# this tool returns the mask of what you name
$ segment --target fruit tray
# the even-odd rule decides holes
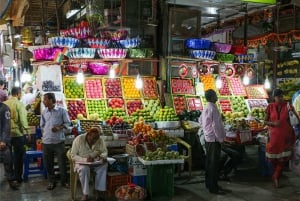
[[[93,126],[101,126],[102,121],[90,120],[80,120],[80,125],[82,132],[87,132],[89,128],[91,128]]]
[[[225,98],[221,97],[223,98],[219,98],[218,104],[219,103],[220,110],[225,113],[226,112],[232,112],[231,102],[229,98]]]
[[[215,81],[215,77],[214,79],[213,75],[202,75],[200,78],[204,86],[204,91],[209,90],[207,89],[212,89],[216,91]]]
[[[250,86],[246,86],[247,97],[249,98],[256,99],[267,99],[269,97],[265,89],[264,90],[264,85],[248,85]]]
[[[174,96],[173,94],[173,104],[176,114],[181,114],[186,108],[186,101],[184,96]]]
[[[120,78],[103,78],[103,84],[105,91],[106,98],[118,97],[122,97],[122,93],[121,80]]]
[[[203,108],[202,102],[200,98],[192,97],[186,97],[186,101],[187,107],[189,111],[197,110],[201,110],[202,112]]]
[[[184,159],[179,159],[163,160],[158,160],[148,161],[144,160],[140,157],[138,157],[139,161],[144,165],[157,165],[172,164],[182,164],[184,163]]]
[[[195,90],[193,84],[193,80],[191,79],[172,78],[171,78],[171,90],[173,94],[188,94],[193,95],[195,94]]]
[[[230,96],[231,105],[233,112],[244,112],[242,113],[247,114],[249,111],[246,103],[244,97],[240,96]]]
[[[135,84],[136,78],[132,77],[122,77],[121,79],[122,83],[123,95],[124,98],[128,99],[141,98],[140,90],[138,90],[135,86]]]
[[[155,77],[142,77],[143,83],[143,91],[142,89],[143,97],[146,98],[157,98],[158,96],[158,92],[157,85]]]
[[[134,100],[130,99],[132,100],[128,100],[124,101],[126,102],[126,110],[128,115],[131,115],[132,113],[137,111],[138,110],[144,109],[143,108],[143,104],[141,100]]]
[[[266,108],[268,105],[268,101],[265,99],[246,99],[246,102],[247,106],[250,111],[254,108]]]
[[[106,100],[104,99],[100,100],[86,100],[86,102],[87,114],[88,118],[92,120],[92,119],[96,120],[100,119],[104,119],[106,111],[107,106],[106,104]]]
[[[67,102],[67,106],[68,114],[71,120],[74,120],[78,118],[78,119],[82,118],[86,118],[87,117],[85,101],[83,100],[75,99],[77,100],[70,100],[70,99],[65,102]]]
[[[228,83],[226,77],[222,76],[221,78],[222,84],[222,86],[219,90],[219,94],[222,96],[230,96],[231,94],[230,88]]]
[[[84,92],[83,85],[78,84],[75,77],[64,77],[63,79],[64,93],[66,97],[66,98],[75,99],[81,98],[85,98],[84,96]]]
[[[229,81],[232,92],[232,95],[239,96],[246,96],[246,92],[241,80],[240,77],[231,77],[227,79],[229,80],[227,81]]]
[[[104,94],[103,90],[102,79],[97,77],[98,78],[85,78],[84,89],[85,93],[85,97],[88,99],[95,99],[104,98]]]
[[[124,99],[120,98],[109,98],[107,101],[107,106],[110,108],[114,108],[112,109],[117,108],[123,108],[124,110],[125,103]]]

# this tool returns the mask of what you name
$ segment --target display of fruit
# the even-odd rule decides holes
[[[155,121],[178,121],[179,119],[176,114],[174,109],[167,106],[164,106],[166,107],[160,109],[155,115],[154,117]]]
[[[244,114],[240,114],[245,117],[248,115],[249,111],[246,104],[244,97],[238,96],[231,96],[230,99],[231,103],[231,107],[234,113],[235,112],[240,112]]]
[[[185,99],[183,96],[173,96],[173,105],[177,115],[178,114],[179,114],[183,112],[183,110],[187,109],[186,108]]]
[[[124,100],[121,98],[111,98],[109,99],[108,100],[108,106],[111,108],[124,108]]]
[[[151,117],[155,116],[155,115],[159,110],[161,108],[160,101],[159,99],[154,100],[150,99],[151,100],[144,100],[144,108],[150,111],[150,116],[153,116]]]
[[[223,112],[227,112],[227,111],[231,112],[232,111],[231,104],[229,99],[227,99],[221,98],[223,99],[219,99],[218,103],[219,101],[220,110]]]
[[[252,117],[255,117],[259,119],[260,120],[264,120],[265,114],[265,109],[263,108],[252,108],[251,111],[251,113],[250,113]]]
[[[123,118],[122,117],[112,116],[111,118],[107,119],[106,119],[105,123],[106,121],[106,125],[108,125],[112,127],[118,124],[122,124],[123,122]]]
[[[261,122],[259,122],[255,120],[249,120],[248,123],[249,125],[251,130],[254,131],[259,131],[264,129],[264,124]]]
[[[285,100],[291,100],[295,92],[299,90],[300,86],[300,84],[299,79],[295,77],[296,78],[288,78],[284,79],[277,84],[277,88],[281,89],[285,92],[284,97]]]
[[[143,77],[142,80],[143,78],[143,88],[142,93],[143,91],[143,96],[146,97],[151,98],[158,97],[157,86],[155,79],[151,78],[147,78]]]
[[[245,130],[250,129],[250,125],[248,123],[244,118],[239,118],[241,119],[233,119],[230,124],[232,126],[232,130],[236,131],[237,130]]]
[[[212,89],[216,91],[215,81],[215,77],[214,79],[213,75],[203,75],[200,77],[202,84],[203,82],[204,87],[204,91],[209,90],[207,89]]]
[[[130,116],[133,112],[136,112],[138,110],[143,109],[143,105],[141,101],[142,100],[129,100],[126,102],[126,106],[127,112]]]
[[[229,125],[233,124],[233,121],[241,119],[242,119],[246,118],[244,117],[244,113],[240,112],[236,112],[228,111],[227,112],[221,113],[223,119],[225,123],[225,124]]]
[[[264,87],[264,85],[250,85],[246,86],[247,97],[250,98],[257,99],[261,99],[259,98],[263,99],[268,98],[268,95]]]
[[[145,156],[141,157],[144,158],[142,159],[147,161],[160,160],[168,160],[181,159],[183,158],[179,153],[178,151],[168,151],[166,152],[162,150],[164,149],[158,148],[153,152],[149,151],[146,152]]]
[[[85,81],[85,88],[86,98],[92,98],[90,99],[99,98],[104,98],[102,83],[100,79],[96,79],[92,80],[93,79],[89,79]]]
[[[65,89],[64,93],[66,96],[66,98],[84,98],[83,84],[78,84],[75,79],[69,78],[68,78],[64,80],[64,89]]]
[[[29,112],[27,113],[27,117],[28,125],[31,126],[39,126],[40,122],[40,118],[38,116],[31,112]]]
[[[110,119],[112,116],[121,117],[124,119],[127,119],[125,111],[123,108],[109,108],[106,111],[105,115],[104,113],[104,119]]]
[[[246,92],[241,80],[240,77],[231,77],[229,78],[228,79],[228,80],[230,84],[232,90],[232,94],[236,96],[246,96]]]
[[[202,102],[200,98],[194,98],[186,97],[186,101],[188,110],[190,111],[199,110],[203,110]]]
[[[231,93],[226,77],[222,76],[221,78],[222,84],[222,86],[219,90],[219,94],[222,96],[227,96],[231,95]]]
[[[192,79],[186,79],[176,78],[172,78],[171,81],[171,90],[173,94],[191,94],[191,95],[195,94],[195,90],[194,88]]]
[[[116,97],[122,97],[122,93],[121,82],[120,78],[106,78],[108,79],[104,79],[104,83],[106,95],[107,98]]]
[[[145,122],[154,122],[154,119],[152,115],[150,115],[150,111],[147,109],[139,109],[135,111],[136,112],[131,113],[130,118],[133,122],[135,122],[141,119],[141,118],[144,119]]]
[[[104,100],[87,100],[87,105],[88,119],[93,120],[103,120],[105,116],[106,110],[106,101]]]
[[[268,103],[266,99],[246,99],[246,101],[250,110],[252,110],[254,108],[261,108],[265,109],[268,105]]]
[[[76,118],[81,120],[86,118],[87,117],[85,103],[83,100],[71,100],[67,101],[67,108],[70,119],[72,120],[76,119]]]
[[[125,77],[122,79],[122,83],[124,95],[125,98],[139,98],[141,97],[140,92],[140,90],[136,88],[135,84],[136,80],[137,79],[129,77]]]

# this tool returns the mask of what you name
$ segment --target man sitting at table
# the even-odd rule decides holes
[[[82,188],[83,194],[81,201],[85,201],[88,200],[88,196],[90,191],[89,189],[89,185],[90,171],[92,170],[96,172],[95,183],[96,197],[97,201],[102,201],[105,199],[101,196],[106,189],[106,181],[107,171],[108,165],[106,161],[107,157],[107,148],[104,142],[100,137],[102,130],[100,127],[91,127],[86,134],[78,135],[73,142],[71,150],[71,157],[74,162],[75,160],[75,165],[74,170],[78,173]],[[99,164],[86,164],[86,162],[94,162],[102,159],[103,163]]]

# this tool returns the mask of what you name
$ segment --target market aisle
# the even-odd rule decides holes
[[[204,171],[193,171],[193,178],[189,179],[186,172],[179,177],[176,173],[175,182],[175,194],[172,198],[156,197],[151,200],[156,201],[214,201],[218,200],[239,201],[300,201],[300,177],[291,172],[285,171],[281,181],[282,187],[278,189],[274,189],[270,178],[260,176],[257,166],[257,146],[247,147],[246,153],[247,154],[236,175],[232,177],[230,182],[220,181],[221,186],[232,191],[232,192],[225,195],[211,195],[204,187]],[[2,163],[0,166],[0,195],[1,201],[70,201],[70,194],[68,190],[58,187],[52,191],[46,191],[47,181],[40,176],[33,177],[29,179],[29,182],[23,183],[19,191],[14,191],[9,188],[8,184],[4,181]],[[80,198],[80,189],[78,189],[77,197]],[[107,201],[114,201],[117,199],[111,198]]]

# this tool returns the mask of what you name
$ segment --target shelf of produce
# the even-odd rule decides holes
[[[232,107],[231,107],[232,105],[230,100],[229,97],[220,97],[218,101],[219,105],[221,111],[225,113],[228,112],[232,112]]]
[[[186,97],[188,96],[185,97],[188,110],[189,111],[197,110],[201,110],[201,111],[203,110],[203,106],[202,103],[201,98],[197,97]]]
[[[263,109],[267,107],[268,105],[268,103],[266,99],[246,99],[246,103],[249,110],[251,111],[255,108],[263,108]]]
[[[176,114],[181,114],[186,108],[186,101],[184,96],[177,95],[173,95],[172,97],[173,101],[173,104]]]
[[[85,98],[84,94],[84,89],[82,84],[78,84],[75,77],[64,77],[63,80],[64,89],[64,93],[66,97],[66,98],[75,99],[80,99]]]
[[[149,77],[143,76],[142,78],[143,82],[143,86],[142,93],[144,98],[151,98],[156,99],[158,96],[158,92],[157,85],[155,77]]]
[[[269,97],[264,87],[264,85],[248,85],[250,86],[246,86],[247,97],[250,99],[267,99]]]
[[[103,90],[102,79],[98,77],[89,77],[85,78],[84,86],[85,96],[88,99],[100,99],[105,97]]]
[[[138,157],[139,161],[144,165],[148,166],[149,165],[160,165],[175,164],[182,164],[184,163],[184,159],[179,159],[163,160],[158,160],[148,161],[144,160],[140,157]]]
[[[136,99],[141,98],[141,94],[140,91],[142,90],[138,90],[135,86],[136,77],[131,77],[123,76],[121,79],[122,82],[123,96],[126,99]]]
[[[143,108],[143,104],[141,100],[139,99],[132,99],[128,100],[125,100],[126,110],[128,115],[130,116],[130,115],[138,110],[144,109]]]
[[[107,101],[107,107],[115,109],[113,108],[120,108],[125,109],[125,102],[123,98],[108,98]]]
[[[211,75],[202,75],[200,78],[204,86],[204,91],[209,90],[207,89],[212,89],[216,91],[218,90],[216,90],[215,81],[215,77],[214,79],[213,75],[209,74]]]
[[[182,78],[177,78],[173,77],[172,79],[171,77],[171,90],[172,94],[182,95],[186,94],[190,95],[194,95],[195,94],[195,90],[193,84],[193,80],[189,78],[181,79]]]
[[[83,99],[67,99],[66,102],[67,102],[67,106],[68,114],[71,120],[74,120],[78,118],[79,119],[88,117],[87,116],[85,100]]]
[[[240,78],[241,77],[232,77],[228,78],[228,80],[229,81],[232,92],[232,95],[239,96],[247,96],[246,91],[244,87]]]
[[[122,98],[122,94],[121,79],[119,78],[103,78],[103,84],[106,97],[107,98],[114,98],[119,97],[117,98]]]
[[[249,110],[245,101],[245,98],[242,96],[230,96],[231,105],[233,112],[243,112],[244,114],[244,115],[248,113],[249,111]]]
[[[231,94],[230,88],[228,82],[227,83],[227,78],[223,76],[221,76],[222,86],[219,90],[219,94],[222,96],[230,96]]]
[[[88,119],[95,119],[95,120],[99,118],[102,119],[104,119],[106,111],[107,106],[106,101],[106,99],[100,99],[96,100],[92,99],[87,99],[86,101],[87,115]]]
[[[144,99],[143,101],[142,99],[144,106],[144,108],[150,111],[150,115],[153,116],[161,109],[161,103],[159,99]]]

